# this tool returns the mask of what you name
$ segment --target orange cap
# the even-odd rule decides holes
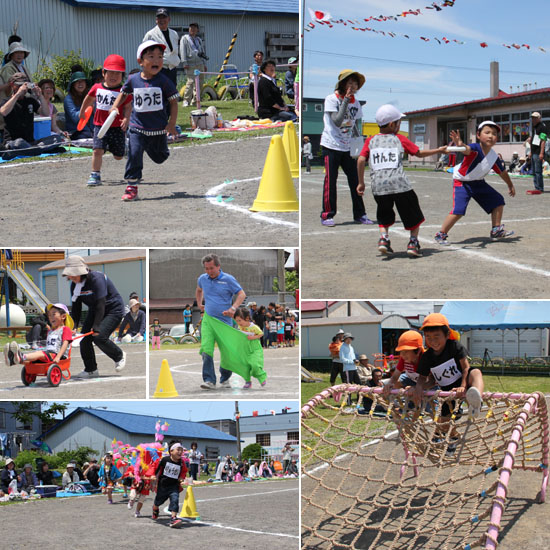
[[[409,350],[415,350],[423,347],[423,340],[422,335],[418,332],[413,330],[409,330],[401,334],[398,341],[398,345],[395,349],[396,351]]]
[[[427,327],[431,327],[446,326],[449,330],[449,339],[459,341],[460,339],[460,334],[456,331],[450,328],[449,323],[447,319],[443,314],[437,313],[433,313],[426,316],[420,330],[425,330],[423,329]]]

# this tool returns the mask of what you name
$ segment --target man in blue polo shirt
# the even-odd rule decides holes
[[[232,319],[236,310],[246,298],[246,294],[234,276],[222,272],[219,257],[215,254],[208,254],[201,259],[205,272],[197,279],[196,302],[201,311],[227,324],[232,326]],[[212,349],[202,354],[203,360],[203,382],[200,388],[207,389],[216,389],[216,377],[213,358],[214,352],[212,343]],[[220,365],[220,387],[230,387],[229,379],[233,373]],[[204,331],[209,329],[203,326],[202,340],[206,340]]]

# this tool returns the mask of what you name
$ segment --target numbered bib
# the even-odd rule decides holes
[[[134,100],[134,109],[138,112],[150,112],[163,110],[163,97],[161,88],[155,87],[150,87],[148,88],[137,88],[133,90]]]
[[[178,479],[180,474],[181,468],[181,467],[182,466],[167,462],[164,468],[163,474],[164,476],[169,478]]]
[[[103,111],[109,111],[119,94],[119,91],[114,91],[101,89],[97,89],[96,94],[96,108]]]
[[[369,160],[369,165],[371,170],[394,169],[399,167],[399,148],[377,148],[370,151]]]
[[[462,373],[453,358],[435,367],[431,367],[431,371],[438,385],[443,386],[449,386],[462,377]]]

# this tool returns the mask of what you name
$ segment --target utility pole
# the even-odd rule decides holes
[[[236,427],[237,449],[237,455],[239,462],[241,459],[241,450],[240,429],[240,415],[238,405],[238,401],[235,401],[235,411]]]
[[[286,306],[286,294],[285,271],[284,267],[285,263],[284,249],[277,249],[277,273],[279,294],[278,295],[278,302]]]

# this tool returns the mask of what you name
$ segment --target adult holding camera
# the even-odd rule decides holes
[[[0,99],[8,96],[9,86],[9,80],[12,75],[16,73],[23,73],[29,83],[32,79],[24,63],[24,59],[31,53],[21,42],[15,42],[10,43],[8,52],[5,57],[6,61],[7,61],[0,71]]]
[[[183,106],[185,107],[197,102],[197,94],[201,93],[204,75],[199,75],[199,82],[201,90],[197,91],[195,88],[195,78],[194,71],[198,70],[202,72],[207,70],[205,62],[209,59],[206,55],[205,48],[203,41],[199,36],[199,27],[198,23],[191,23],[187,34],[182,37],[180,43],[180,56],[182,60],[186,74],[187,80],[184,91],[183,98]]]

